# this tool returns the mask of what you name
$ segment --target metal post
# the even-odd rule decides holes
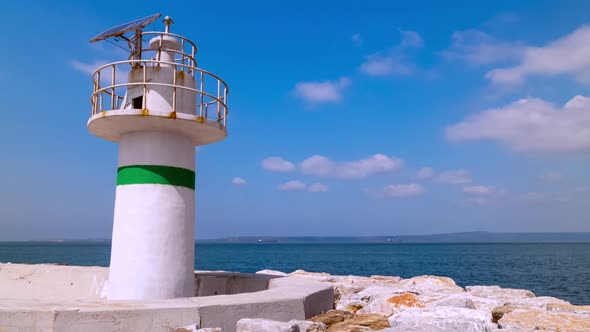
[[[147,64],[143,66],[143,91],[142,104],[142,108],[143,110],[147,109],[147,68]]]
[[[135,35],[135,60],[141,60],[142,50],[142,34],[141,29],[137,29]]]
[[[112,68],[112,86],[111,105],[111,109],[114,110],[116,109],[115,100],[115,87],[114,87],[116,84],[116,65],[113,65]]]
[[[174,113],[176,113],[176,93],[177,87],[176,89],[177,79],[177,66],[174,66],[174,68],[173,75],[174,73],[173,82],[173,93],[172,108]]]
[[[226,124],[228,112],[227,105],[227,88],[224,88],[224,102],[225,106],[224,107],[224,112],[223,125],[225,128]]]
[[[204,98],[203,100],[204,78],[204,74],[201,70],[200,75],[200,107],[199,116],[202,117],[203,117],[203,106]],[[206,118],[206,115],[205,116]]]
[[[97,97],[97,107],[102,113],[102,97],[103,93],[102,92],[98,92]],[[100,90],[101,72],[102,71],[98,71],[97,74],[97,91]],[[100,103],[100,107],[98,107],[99,101]],[[100,97],[99,96],[100,93]],[[100,100],[98,99],[100,98]]]
[[[170,25],[174,23],[170,17],[168,16],[166,16],[163,21],[163,22],[165,25],[165,33],[169,33],[170,31]]]
[[[218,107],[217,111],[218,115],[218,120],[217,118],[218,123],[221,123],[222,120],[221,115],[221,107],[220,92],[221,82],[218,78],[217,95],[217,103]]]

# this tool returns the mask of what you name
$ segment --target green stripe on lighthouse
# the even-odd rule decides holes
[[[154,165],[131,165],[131,166],[118,167],[117,185],[144,184],[157,184],[179,186],[195,189],[195,172],[188,169],[178,167]]]

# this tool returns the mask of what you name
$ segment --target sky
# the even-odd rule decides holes
[[[125,52],[106,42],[90,44],[87,40],[110,27],[158,12],[173,17],[172,31],[195,41],[199,66],[222,77],[229,86],[228,136],[224,141],[201,147],[197,151],[196,192],[196,239],[235,236],[356,236],[426,234],[469,231],[521,232],[590,231],[590,20],[590,3],[583,1],[305,1],[76,1],[50,1],[5,1],[0,4],[5,30],[0,58],[0,91],[4,105],[0,131],[4,175],[0,195],[0,240],[67,238],[107,238],[111,237],[116,178],[118,145],[92,136],[85,127],[91,112],[91,72],[101,64],[126,59]],[[154,27],[164,29],[160,19]]]

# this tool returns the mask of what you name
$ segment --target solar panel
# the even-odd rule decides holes
[[[113,27],[103,32],[90,40],[91,43],[115,36],[121,36],[125,33],[133,30],[142,29],[150,24],[160,17],[162,15],[159,13],[153,15],[139,19],[123,24]]]

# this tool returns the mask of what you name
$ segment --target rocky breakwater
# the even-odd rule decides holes
[[[509,289],[496,286],[475,286],[459,287],[451,278],[435,276],[419,276],[407,279],[387,276],[337,276],[324,273],[315,273],[299,270],[289,274],[268,270],[264,270],[257,273],[295,276],[301,278],[308,278],[332,284],[335,292],[335,309],[309,320],[316,323],[305,328],[292,324],[284,331],[347,332],[373,331],[394,332],[409,331],[441,332],[533,331],[590,331],[590,306],[577,306],[555,297],[537,297],[531,291],[519,289]],[[247,332],[250,330],[238,328],[238,332]],[[268,331],[283,331],[278,329]]]

